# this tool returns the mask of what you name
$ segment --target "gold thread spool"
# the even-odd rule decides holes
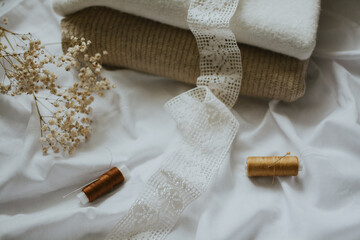
[[[269,156],[247,157],[247,167],[246,165],[247,172],[247,176],[251,177],[262,176],[270,177],[279,176],[297,176],[299,171],[303,170],[299,163],[299,159],[295,156],[283,156]]]
[[[92,202],[113,190],[113,188],[121,184],[130,177],[128,167],[124,165],[119,168],[118,167],[114,167],[102,175],[96,180],[85,186],[82,190],[77,196],[80,200],[83,205],[89,202]]]

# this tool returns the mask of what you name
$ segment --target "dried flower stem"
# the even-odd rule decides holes
[[[34,93],[33,96],[37,112],[39,116],[40,124],[40,128],[42,127],[43,117],[40,112],[37,101],[37,98]],[[41,135],[41,137],[43,136],[42,133],[42,131],[40,131]]]
[[[39,116],[39,120],[41,132],[40,136],[43,152],[45,155],[50,148],[54,153],[62,152],[71,154],[81,143],[89,138],[91,131],[90,126],[92,122],[90,115],[92,111],[91,104],[94,100],[94,94],[102,97],[106,91],[112,87],[109,80],[101,76],[102,67],[100,62],[102,55],[97,52],[93,57],[87,54],[88,46],[92,43],[83,38],[79,39],[75,37],[71,37],[71,45],[66,54],[57,57],[50,54],[40,40],[36,39],[30,34],[20,34],[14,33],[0,26],[0,65],[4,72],[5,77],[0,85],[0,93],[13,96],[23,94],[32,95],[34,100],[36,111]],[[46,65],[53,65],[66,71],[73,69],[77,71],[77,81],[68,87],[62,86],[57,84],[58,76],[47,69]],[[40,91],[49,91],[48,97],[39,96]],[[42,115],[42,110],[46,110],[49,114]],[[107,55],[106,50],[102,54]],[[21,50],[19,54],[16,50]],[[6,79],[9,83],[4,83]]]

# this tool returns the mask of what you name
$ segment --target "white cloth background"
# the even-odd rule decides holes
[[[203,195],[184,211],[168,239],[356,239],[360,239],[360,150],[359,146],[360,126],[360,31],[359,1],[338,1],[328,0],[323,3],[316,49],[310,63],[307,80],[307,91],[304,97],[294,103],[285,103],[274,100],[270,101],[241,97],[233,109],[240,123],[240,128],[233,145],[230,159],[226,160],[218,175],[215,184]],[[163,109],[163,104],[173,97],[191,88],[185,84],[128,70],[104,71],[104,74],[119,86],[104,98],[96,101],[94,108],[94,132],[89,142],[85,144],[69,159],[51,156],[42,156],[38,138],[40,133],[37,116],[31,107],[31,98],[26,96],[12,98],[0,95],[0,239],[102,239],[125,213],[141,191],[144,183],[157,170],[163,159],[163,154],[177,132],[174,121]],[[26,0],[5,15],[9,18],[9,28],[17,32],[32,32],[46,43],[60,42],[59,18],[52,12],[49,1]],[[122,187],[91,205],[81,206],[74,194],[63,200],[63,195],[93,179],[109,166],[111,159],[117,163],[126,163],[132,172],[132,178]],[[283,154],[289,151],[301,157],[305,169],[298,177],[278,178],[272,186],[270,178],[247,178],[244,169],[246,156]],[[60,46],[51,46],[52,52],[60,52]]]

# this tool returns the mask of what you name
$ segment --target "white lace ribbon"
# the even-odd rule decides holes
[[[166,161],[162,166],[148,181],[144,190],[134,203],[128,212],[105,239],[139,239],[154,240],[164,239],[175,224],[184,209],[207,189],[229,151],[231,145],[238,129],[238,122],[229,109],[234,105],[239,94],[241,83],[241,60],[240,51],[237,46],[235,38],[229,27],[229,22],[237,7],[238,0],[193,0],[190,5],[188,16],[188,22],[191,30],[196,38],[200,54],[200,69],[201,75],[198,79],[197,87],[170,100],[165,106],[176,122],[180,133],[179,139],[175,141],[166,153]]]
[[[197,86],[208,86],[216,96],[230,108],[234,105],[238,97],[240,91],[242,75],[241,55],[234,35],[229,26],[230,20],[234,13],[238,4],[238,0],[193,0],[190,4],[187,20],[190,28],[196,39],[200,56],[200,76],[197,80]]]

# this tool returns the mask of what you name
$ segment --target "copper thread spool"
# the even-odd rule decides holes
[[[102,175],[96,180],[84,187],[80,193],[77,196],[82,204],[85,204],[89,202],[93,202],[100,197],[113,190],[113,188],[117,186],[130,178],[129,170],[124,164],[120,167],[114,167]]]
[[[274,177],[275,176],[297,176],[299,171],[302,171],[302,166],[299,162],[298,158],[295,156],[288,156],[270,156],[248,157],[246,167],[247,172],[247,176],[251,177],[260,176]]]

